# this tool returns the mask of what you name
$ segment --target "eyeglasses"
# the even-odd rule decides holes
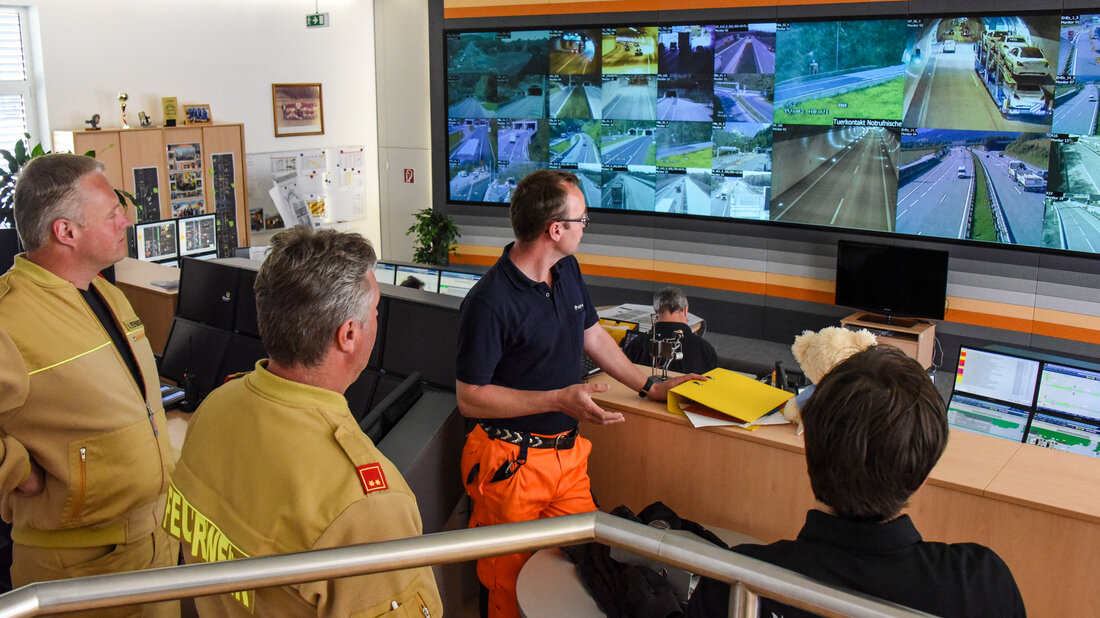
[[[587,213],[580,218],[574,219],[557,219],[556,222],[577,222],[582,224],[582,227],[586,228],[590,221],[590,217]]]

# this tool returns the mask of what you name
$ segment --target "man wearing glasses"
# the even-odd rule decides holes
[[[456,387],[460,412],[479,421],[466,440],[461,465],[463,480],[473,503],[470,527],[550,517],[596,510],[586,469],[591,444],[577,433],[578,421],[604,424],[623,422],[623,414],[605,411],[592,400],[592,394],[608,390],[607,385],[579,383],[582,354],[587,354],[607,373],[644,397],[663,402],[670,387],[697,376],[693,374],[657,384],[630,362],[601,325],[574,256],[590,219],[576,175],[561,170],[539,170],[522,179],[513,193],[510,212],[515,241],[504,249],[502,256],[465,297],[460,314]],[[477,567],[479,578],[488,592],[488,616],[519,616],[515,588],[519,570],[530,556],[529,552],[480,560]]]

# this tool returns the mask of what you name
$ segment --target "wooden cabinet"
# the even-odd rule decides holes
[[[872,313],[858,312],[841,320],[842,325],[848,327],[865,328],[875,334],[878,342],[892,345],[900,349],[907,355],[917,360],[926,369],[931,366],[935,333],[935,325],[906,318],[889,318]]]
[[[214,125],[103,130],[97,131],[54,131],[54,151],[83,154],[91,150],[106,167],[106,174],[112,185],[133,194],[141,206],[130,217],[138,223],[192,214],[213,213],[218,215],[219,247],[242,247],[250,245],[244,153],[243,124],[215,124]]]

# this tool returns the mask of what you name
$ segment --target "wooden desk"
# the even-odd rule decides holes
[[[178,293],[176,289],[169,290],[152,285],[152,281],[170,280],[178,282],[180,271],[176,268],[138,260],[127,257],[115,265],[116,284],[123,292],[145,325],[146,333],[154,352],[158,354],[162,353],[176,312],[178,301]]]
[[[1100,569],[1100,460],[953,430],[946,451],[923,488],[914,495],[907,511],[926,540],[949,542],[978,542],[995,550],[1012,569],[1031,616],[1090,614],[1097,607],[1092,578]],[[583,425],[582,433],[594,443],[589,469],[593,491],[605,511],[623,503],[636,511],[659,499],[685,517],[741,532],[768,542],[796,537],[814,500],[805,466],[802,440],[792,425],[763,427],[754,432],[730,428],[697,429],[659,404],[640,399],[636,394],[603,374],[590,381],[610,383],[610,391],[593,396],[599,405],[626,413],[627,422],[608,426]]]

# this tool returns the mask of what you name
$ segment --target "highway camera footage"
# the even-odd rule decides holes
[[[590,208],[709,218],[765,220],[1087,252],[1100,252],[1100,14],[1031,13],[1026,15],[916,16],[912,18],[685,24],[631,24],[533,29],[445,32],[448,200],[460,204],[507,204],[518,181],[536,169],[553,168],[576,172]]]

